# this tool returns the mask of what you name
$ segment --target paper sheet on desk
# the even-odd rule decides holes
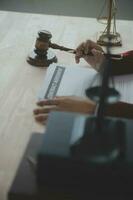
[[[99,76],[97,72],[94,69],[76,66],[66,66],[58,64],[53,64],[48,68],[42,88],[39,94],[39,99],[49,98],[53,98],[55,96],[69,96],[73,95],[80,96],[85,96],[85,89],[89,87],[92,84],[96,84],[97,80],[98,80],[97,76]]]
[[[39,94],[39,99],[49,98],[53,98],[55,96],[69,96],[73,95],[80,96],[85,96],[85,89],[92,86],[92,85],[96,85],[99,84],[99,75],[96,71],[91,68],[88,68],[76,66],[66,66],[58,64],[52,64],[47,70],[47,71],[42,88]],[[114,78],[115,88],[120,92],[121,96],[121,101],[132,103],[133,103],[133,75],[128,75],[124,76],[119,76]],[[50,87],[52,88],[50,91]]]

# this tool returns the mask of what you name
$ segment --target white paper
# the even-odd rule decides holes
[[[57,63],[58,64],[54,64],[50,65],[47,71],[41,90],[39,94],[39,99],[44,99],[46,92],[47,91],[53,75],[55,70],[57,66],[61,66],[61,67],[65,68],[65,70],[60,83],[57,91],[56,96],[72,96],[70,95],[78,96],[82,97],[85,96],[85,91],[86,89],[95,85],[99,85],[100,81],[100,75],[94,69],[90,68],[81,67],[74,65],[70,66],[61,65]],[[133,75],[123,75],[125,76],[120,76],[114,77],[114,83],[113,87],[119,91],[121,95],[121,99],[120,100],[125,102],[132,103],[133,103]],[[112,81],[110,81],[110,85],[112,86]]]
[[[98,77],[99,75],[94,69],[82,67],[74,66],[66,66],[58,64],[52,64],[48,69],[46,75],[42,88],[39,94],[39,99],[44,99],[46,92],[48,88],[53,75],[55,70],[57,66],[61,66],[61,67],[65,68],[65,70],[62,78],[58,89],[56,95],[57,96],[69,96],[73,95],[78,96],[85,96],[85,89],[86,89],[92,85],[96,84],[97,80],[98,82]]]

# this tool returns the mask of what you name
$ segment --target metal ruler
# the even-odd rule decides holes
[[[56,66],[55,70],[49,85],[45,95],[44,98],[47,99],[51,99],[55,96],[56,96],[58,89],[64,73],[65,69],[65,67],[60,66]]]

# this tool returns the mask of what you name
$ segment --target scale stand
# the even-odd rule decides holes
[[[99,37],[97,41],[98,44],[104,46],[110,45],[111,46],[122,46],[122,44],[121,37],[119,33],[117,33],[116,28],[116,1],[114,0],[109,0],[108,5],[108,10],[107,25],[105,29]],[[110,41],[108,41],[108,38],[110,38]]]

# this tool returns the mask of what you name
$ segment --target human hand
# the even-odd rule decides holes
[[[37,102],[37,104],[39,107],[40,108],[36,108],[33,112],[34,112],[35,119],[36,121],[41,123],[44,124],[46,123],[48,116],[51,110],[52,111],[56,111],[54,110],[61,111],[76,112],[85,114],[92,113],[94,112],[95,108],[95,103],[90,100],[86,98],[84,98],[73,96],[63,96],[59,97],[55,97],[54,99],[47,100],[49,99],[47,99]]]
[[[80,62],[80,58],[84,58],[88,64],[89,64],[95,69],[98,71],[100,70],[100,67],[104,59],[103,50],[98,44],[90,40],[86,40],[88,41],[82,43],[76,48],[76,52],[75,59],[76,63],[79,63]],[[92,56],[89,55],[89,53],[92,53]]]

